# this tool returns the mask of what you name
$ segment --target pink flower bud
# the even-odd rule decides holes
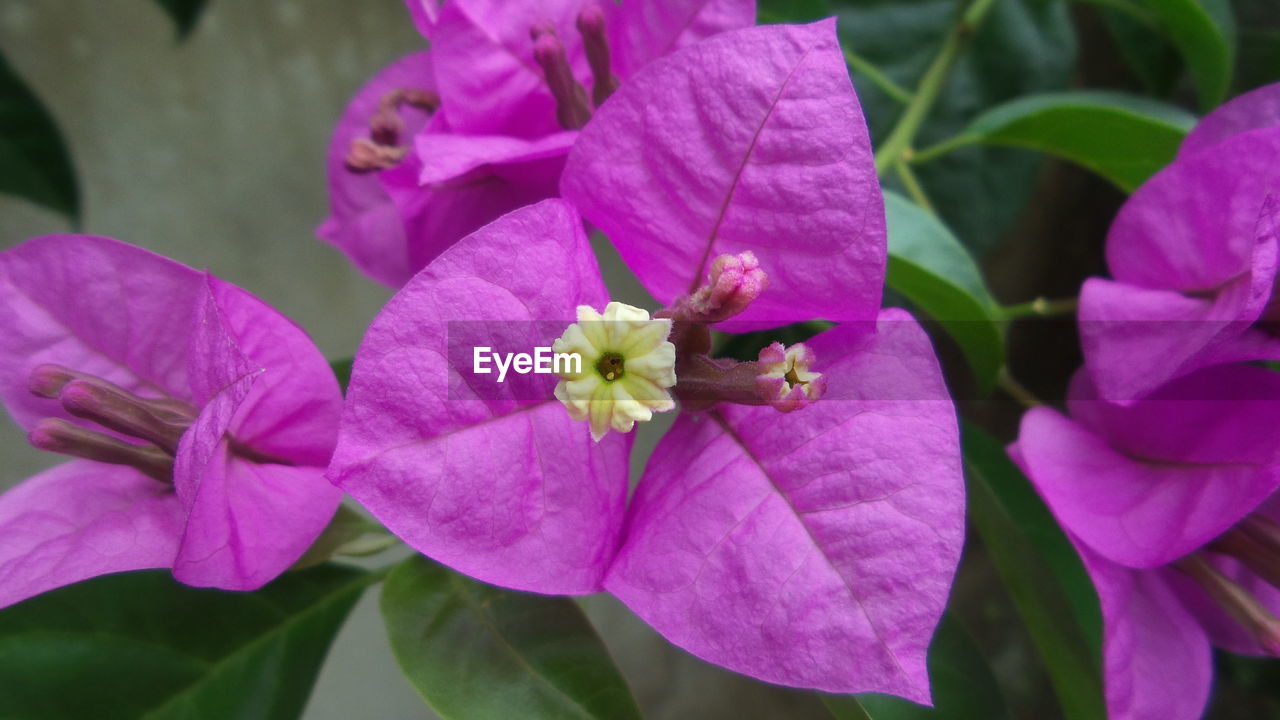
[[[567,60],[564,47],[554,33],[549,31],[537,33],[535,28],[534,57],[543,70],[546,82],[557,103],[556,117],[561,126],[566,129],[581,129],[591,117],[591,110],[587,102],[585,91],[573,75]]]
[[[55,418],[47,418],[38,422],[28,435],[28,441],[34,447],[41,450],[110,464],[130,466],[159,481],[172,482],[174,459],[171,455],[152,445],[133,445],[104,434],[78,427],[67,421]]]
[[[592,100],[597,108],[619,87],[619,80],[612,71],[609,45],[605,30],[605,21],[603,12],[597,4],[590,4],[579,14],[576,25],[582,37],[587,59],[593,75]]]
[[[693,321],[707,323],[719,322],[743,312],[768,286],[768,277],[752,252],[748,251],[735,255],[720,255],[711,264],[708,283],[699,288],[686,302],[686,312]]]

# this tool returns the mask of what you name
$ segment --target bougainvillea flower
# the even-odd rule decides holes
[[[1280,655],[1280,505],[1280,453],[1272,429],[1280,419],[1280,374],[1245,365],[1218,365],[1183,376],[1128,407],[1103,402],[1085,372],[1078,373],[1069,391],[1069,417],[1047,408],[1035,408],[1024,416],[1018,441],[1011,451],[1079,550],[1098,591],[1104,618],[1105,691],[1110,717],[1116,720],[1195,719],[1203,713],[1212,680],[1210,643],[1238,653]]]
[[[411,17],[431,43],[431,50],[404,57],[375,76],[349,103],[335,131],[328,155],[331,213],[317,234],[346,253],[361,270],[382,283],[397,288],[452,242],[511,210],[556,194],[559,174],[580,126],[617,86],[654,58],[724,30],[754,23],[755,3],[750,0],[666,0],[654,3],[618,3],[581,0],[513,4],[479,0],[407,0]]]
[[[65,235],[37,238],[0,254],[0,399],[35,447],[79,458],[34,476],[0,496],[0,606],[96,575],[137,569],[172,568],[175,578],[187,584],[245,591],[259,587],[292,565],[326,526],[342,495],[323,479],[335,440],[342,399],[333,373],[302,330],[258,299],[228,283],[130,245],[100,237]]]
[[[1112,279],[1091,278],[1081,291],[1079,319],[1086,364],[1103,397],[1118,401],[1132,401],[1171,379],[1215,363],[1280,358],[1280,304],[1272,300],[1277,270],[1277,234],[1280,224],[1280,86],[1270,86],[1237,98],[1207,116],[1185,140],[1178,158],[1137,190],[1123,207],[1109,231],[1106,252]]]
[[[631,405],[617,414],[618,386],[661,411],[668,362],[646,311],[610,305],[574,205],[553,199],[513,212],[453,245],[404,286],[373,323],[357,355],[330,477],[417,550],[486,582],[544,593],[588,593],[607,588],[670,640],[711,662],[773,682],[840,692],[877,691],[930,702],[924,655],[950,589],[963,537],[963,493],[954,410],[926,334],[903,310],[876,311],[885,256],[883,207],[861,115],[831,22],[803,27],[765,26],[726,33],[651,63],[621,86],[584,132],[573,156],[601,149],[596,123],[635,155],[613,153],[609,163],[570,160],[566,184],[589,208],[592,223],[617,229],[620,248],[645,216],[657,245],[636,268],[647,285],[671,289],[655,318],[669,321],[680,415],[651,458],[632,501],[627,503],[629,434],[614,432],[651,414]],[[823,316],[848,319],[794,350],[770,345],[751,363],[709,357],[710,326],[738,316],[772,323]],[[554,391],[557,383],[583,380],[573,373],[511,374],[502,382],[476,359],[552,346],[557,339],[589,356],[580,372],[595,371],[585,416],[609,402],[610,424],[594,440],[574,393]],[[653,94],[650,105],[660,123],[690,96],[717,110],[732,96],[735,112],[706,112],[704,127],[674,122],[642,147],[619,131],[613,113],[631,114]],[[641,199],[655,197],[640,157],[663,157],[672,182],[688,183],[702,169],[704,183],[669,186],[691,209],[683,218],[669,204],[649,210]],[[592,190],[613,194],[625,172],[636,194],[606,219]],[[867,284],[817,299],[834,278],[834,267]],[[616,334],[581,326],[611,308]],[[686,224],[707,207],[723,207],[722,223]],[[635,362],[646,385],[625,386]],[[740,123],[755,123],[755,138],[738,133]],[[799,198],[803,187],[822,199]]]

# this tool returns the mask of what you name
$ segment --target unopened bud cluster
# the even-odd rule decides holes
[[[645,310],[615,302],[609,303],[602,314],[585,305],[577,309],[577,322],[569,326],[552,347],[556,353],[577,353],[583,360],[580,372],[562,373],[554,393],[575,420],[588,420],[593,438],[598,441],[611,429],[627,433],[636,423],[650,420],[654,414],[675,408],[674,396],[689,410],[705,410],[719,403],[769,405],[784,413],[800,409],[822,397],[827,378],[812,369],[817,361],[812,349],[800,343],[787,348],[776,342],[762,350],[757,361],[742,362],[710,358],[710,325],[740,314],[768,287],[768,277],[751,251],[736,255],[721,255],[711,263],[707,283],[651,317]]]

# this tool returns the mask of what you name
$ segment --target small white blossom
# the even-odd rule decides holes
[[[592,436],[597,442],[611,429],[621,432],[629,432],[636,421],[650,421],[654,412],[670,411],[675,405],[668,389],[675,385],[675,346],[667,340],[672,326],[671,319],[651,319],[647,311],[621,303],[609,302],[602,315],[587,305],[577,307],[577,322],[570,325],[552,346],[555,353],[577,353],[582,359],[579,373],[558,373],[561,378],[554,391],[555,397],[563,403],[572,418],[589,422]]]

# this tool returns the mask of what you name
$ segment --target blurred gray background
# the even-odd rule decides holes
[[[303,325],[329,358],[349,357],[389,292],[356,272],[340,254],[314,238],[313,230],[327,212],[324,157],[332,126],[348,99],[379,67],[424,45],[399,0],[212,0],[189,40],[178,44],[172,24],[152,0],[3,0],[0,4],[0,49],[51,110],[68,142],[81,186],[85,232],[120,238],[216,274],[254,292]],[[601,595],[583,601],[649,718],[829,718],[814,696],[755,683],[703,663],[672,647],[612,598]],[[308,720],[435,717],[397,671],[378,612],[376,587],[361,601],[331,651],[305,715]],[[0,244],[8,248],[32,236],[71,230],[63,219],[27,203],[0,196]],[[0,490],[58,461],[31,448],[8,418],[0,422]],[[600,248],[615,298],[653,307],[605,246]],[[638,446],[640,462],[662,429],[647,426]]]

